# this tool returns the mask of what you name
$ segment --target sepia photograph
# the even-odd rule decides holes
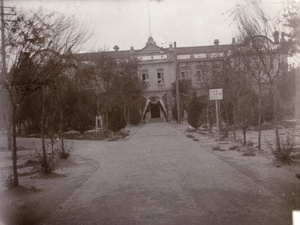
[[[0,225],[270,225],[300,225],[300,0],[0,0],[1,55],[0,60]]]

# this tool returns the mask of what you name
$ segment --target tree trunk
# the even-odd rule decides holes
[[[16,118],[15,120],[16,114],[16,106],[12,106],[12,148],[13,146],[12,152],[13,170],[13,177],[14,177],[13,181],[13,186],[15,187],[19,186],[18,176],[17,167],[17,151],[16,134]]]
[[[104,125],[106,134],[108,134],[109,126],[108,118],[109,120],[108,116],[109,117],[108,113],[108,109],[106,109],[105,114],[105,127]]]
[[[258,150],[261,150],[261,121],[262,113],[261,98],[261,84],[259,80],[259,90],[258,103],[259,107],[258,105],[259,110],[258,115]]]
[[[127,105],[127,116],[128,116],[127,120],[127,124],[130,124],[130,107],[131,106]]]
[[[42,93],[42,105],[41,120],[40,124],[41,136],[42,146],[43,156],[43,160],[45,164],[43,165],[47,165],[48,161],[47,163],[47,154],[45,145],[44,130],[44,122],[45,106],[45,99],[43,91]]]
[[[234,140],[236,140],[236,106],[234,106],[233,109],[233,132]]]
[[[61,152],[63,153],[65,152],[64,145],[63,130],[63,111],[61,107],[60,114],[60,120],[59,133],[61,144]]]
[[[246,127],[243,127],[243,135],[244,141],[244,145],[246,145]]]
[[[6,107],[4,107],[4,112],[3,116],[4,118],[7,134],[7,144],[8,150],[12,150],[12,119],[10,115],[10,113],[12,110],[10,102],[8,101],[9,97],[6,91],[5,91],[3,95],[4,97],[4,105],[5,103]]]
[[[225,136],[228,137],[229,129],[229,118],[228,111],[226,107],[223,107],[225,111],[226,117],[226,127]]]
[[[276,146],[278,151],[281,151],[281,147],[279,134],[278,127],[278,108],[277,99],[278,101],[277,95],[277,91],[274,86],[274,84],[270,84],[272,85],[272,92],[274,107],[274,114],[275,130],[275,134]]]

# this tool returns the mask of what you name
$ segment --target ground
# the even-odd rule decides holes
[[[136,146],[128,144],[132,136],[139,132],[142,126],[126,128],[130,135],[120,140],[115,139],[103,140],[103,145],[108,151],[97,153],[97,142],[83,141],[67,141],[67,145],[74,145],[74,151],[68,160],[62,160],[55,174],[44,176],[32,173],[30,167],[25,165],[34,155],[36,150],[40,148],[38,138],[19,138],[19,156],[18,161],[21,187],[13,189],[7,189],[3,184],[6,180],[10,164],[10,154],[6,150],[4,145],[0,146],[2,181],[2,186],[0,190],[0,219],[5,224],[62,224],[52,218],[60,218],[63,222],[65,214],[73,210],[76,214],[75,218],[84,218],[87,212],[79,207],[81,203],[88,202],[89,196],[86,192],[92,185],[96,178],[102,179],[102,188],[107,187],[107,192],[115,187],[119,189],[124,186],[126,191],[120,189],[114,202],[125,202],[124,196],[119,196],[120,193],[127,193],[137,205],[142,204],[132,186],[149,184],[136,178],[142,175],[157,181],[167,178],[155,173],[155,167],[162,164],[167,166],[171,163],[163,159],[166,155],[179,154],[178,152],[162,152],[157,152],[148,145],[143,145],[145,138],[160,136],[163,129],[159,128],[152,133],[145,129],[143,134],[139,133],[139,137],[140,151],[145,152],[147,158],[139,159],[145,156],[135,155],[134,162],[141,163],[140,167],[126,163],[133,158],[132,153],[136,153],[136,149],[122,153],[124,158],[114,159],[119,153],[113,146],[123,146],[128,147]],[[276,196],[275,200],[291,203],[293,209],[300,210],[299,187],[300,179],[296,178],[300,171],[299,162],[295,161],[290,166],[275,161],[264,143],[262,151],[252,150],[252,156],[242,156],[246,152],[240,147],[240,151],[228,150],[230,146],[240,145],[240,142],[234,142],[230,139],[221,142],[221,149],[226,151],[213,151],[212,148],[217,145],[216,136],[203,135],[189,127],[186,123],[180,124],[170,123],[171,127],[181,133],[177,138],[185,135],[184,146],[192,150],[198,144],[208,152],[207,157],[212,158],[217,163],[225,162],[226,169],[246,179],[249,185],[257,186],[262,193],[267,192],[266,196],[270,195]],[[193,163],[193,158],[174,158],[180,168],[170,167],[163,167],[167,175],[173,176],[178,173],[183,173],[183,177],[170,179],[170,183],[174,182],[175,186],[173,191],[182,195],[188,195],[196,205],[206,208],[217,208],[210,201],[220,201],[219,197],[214,194],[213,189],[203,188],[206,192],[201,192],[191,187],[199,185],[193,180],[185,180],[184,174],[192,174],[194,164],[190,167],[186,167],[185,161]],[[102,223],[97,224],[138,224],[136,217],[133,223],[123,222],[116,216],[116,221],[112,221],[113,212],[121,206],[115,204],[108,212],[109,196],[102,193],[97,198],[101,203],[99,210],[106,212],[107,218],[102,218]],[[165,214],[175,211],[179,214],[181,213],[163,202],[162,206],[166,206],[165,211],[158,212],[149,218],[143,218],[143,208],[132,210],[139,215],[139,224],[152,224],[151,220],[158,221],[154,224],[170,224],[160,218]],[[137,189],[143,190],[158,201],[162,199],[179,198],[164,188],[162,193],[158,193],[151,189]],[[119,167],[130,172],[124,180],[114,174],[109,174],[110,170],[124,175]],[[273,130],[263,132],[263,143],[266,139],[273,140]],[[189,183],[191,189],[187,192],[180,190],[180,181]],[[237,212],[233,208],[220,217],[229,219]],[[154,139],[158,141],[164,141],[173,135],[174,129],[162,134],[165,139]],[[156,203],[147,198],[148,211],[153,211]],[[248,132],[248,138],[255,143],[255,131]],[[152,158],[148,154],[154,151],[162,162],[158,162],[159,158]],[[175,203],[189,208],[192,203],[186,202]],[[245,192],[244,201],[254,195],[249,192]],[[228,194],[233,183],[228,186],[227,191],[221,190],[224,195]],[[215,181],[217,186],[222,184],[222,176]],[[281,129],[281,135],[285,135],[290,129]],[[236,204],[246,210],[240,203],[235,203],[228,200],[229,204]],[[207,221],[207,215],[203,213],[203,221]],[[245,224],[252,224],[253,220],[248,219]],[[102,161],[94,160],[99,156],[103,157]],[[146,168],[141,175],[138,169]],[[144,159],[154,160],[148,162],[144,165]],[[125,221],[126,209],[119,210],[124,210],[123,221]],[[118,145],[113,145],[111,141],[121,143]],[[238,194],[230,193],[231,197]],[[188,212],[180,212],[184,214],[189,215]],[[191,218],[191,224],[196,224]],[[196,154],[194,158],[198,157],[202,156]],[[241,185],[234,189],[241,189]],[[5,142],[2,136],[1,143]],[[223,224],[218,222],[210,224]],[[112,178],[107,180],[107,175]],[[210,211],[208,215],[214,215]],[[91,222],[86,224],[96,224]]]

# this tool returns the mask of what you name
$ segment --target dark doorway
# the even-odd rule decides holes
[[[151,103],[151,118],[160,118],[160,107],[158,103],[156,104]]]

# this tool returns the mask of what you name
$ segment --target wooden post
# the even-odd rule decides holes
[[[218,140],[218,147],[220,147],[220,138],[219,123],[219,109],[218,104],[219,106],[218,101],[219,100],[215,100],[216,106],[216,120],[217,126]]]

